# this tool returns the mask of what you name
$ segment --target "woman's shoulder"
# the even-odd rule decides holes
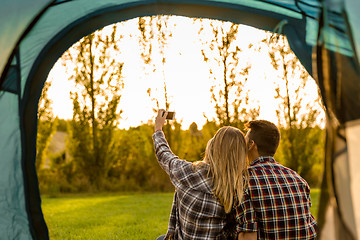
[[[208,172],[209,167],[208,164],[200,161],[201,162],[187,162],[187,164],[182,167],[177,169],[172,172],[172,176],[176,179],[177,187],[187,189],[187,191],[190,189],[197,191],[209,193],[212,193],[211,183],[211,179],[208,175],[209,170]]]
[[[208,171],[209,169],[209,164],[203,161],[196,161],[191,163],[191,167],[194,172],[201,171],[205,171],[203,170]]]

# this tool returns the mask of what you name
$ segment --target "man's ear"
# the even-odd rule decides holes
[[[255,146],[256,148],[256,145],[254,141],[252,140],[251,139],[248,145],[248,150],[252,150]]]
[[[254,150],[258,151],[257,144],[254,142],[253,144]]]
[[[258,150],[257,145],[254,141],[251,141],[248,147],[248,151],[252,151],[250,152],[258,154]]]

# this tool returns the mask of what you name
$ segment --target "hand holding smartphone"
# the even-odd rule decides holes
[[[175,118],[175,112],[174,111],[164,111],[163,114],[164,116],[165,112],[167,112],[167,114],[166,119],[169,120],[174,120]]]
[[[167,111],[166,111],[163,109],[159,109],[157,116],[155,118],[155,124],[154,128],[155,132],[160,131],[161,131],[164,124],[165,124],[166,120],[173,120],[175,117],[175,112]],[[164,114],[167,113],[166,118],[164,118]]]

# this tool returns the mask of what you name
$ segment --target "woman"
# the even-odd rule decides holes
[[[176,190],[174,197],[167,234],[157,239],[226,239],[233,238],[232,233],[232,227],[229,223],[233,205],[236,199],[241,199],[248,181],[248,177],[246,161],[246,147],[243,133],[239,129],[232,127],[223,127],[219,129],[212,139],[208,141],[203,161],[193,163],[182,160],[172,153],[163,133],[162,128],[166,120],[167,113],[163,110],[159,110],[158,114],[155,120],[155,132],[153,136],[155,151],[159,164],[168,174]]]

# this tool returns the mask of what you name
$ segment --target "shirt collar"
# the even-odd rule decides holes
[[[271,162],[275,163],[276,162],[274,158],[271,156],[262,156],[258,158],[251,162],[250,166],[252,166],[260,163]]]

